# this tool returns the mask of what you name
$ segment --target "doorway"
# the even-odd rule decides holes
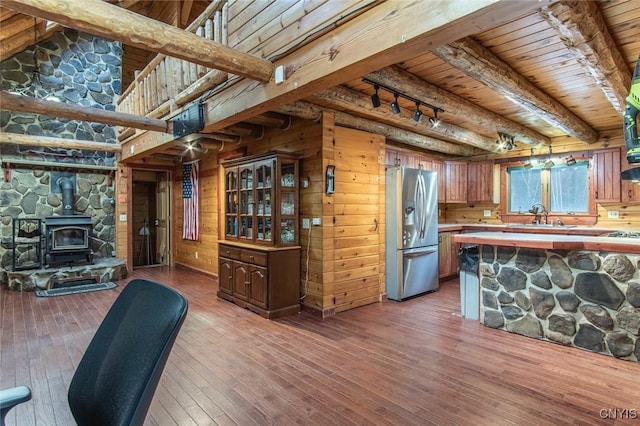
[[[170,177],[168,171],[132,170],[132,216],[133,264],[134,268],[139,267],[170,265],[169,235],[170,213]]]

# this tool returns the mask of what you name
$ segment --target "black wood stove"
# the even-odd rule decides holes
[[[46,247],[46,263],[49,265],[65,263],[66,264],[80,262],[84,262],[93,263],[93,252],[90,246],[90,240],[92,232],[92,220],[91,216],[76,215],[64,215],[62,216],[48,216],[45,218],[47,242]]]
[[[57,182],[62,191],[62,198],[63,208],[62,215],[56,216],[49,216],[45,217],[46,233],[46,265],[71,264],[78,262],[84,262],[93,263],[93,253],[90,243],[93,225],[91,216],[73,214],[74,185],[68,178],[60,178]]]

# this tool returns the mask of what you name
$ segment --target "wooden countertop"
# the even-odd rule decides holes
[[[495,232],[525,233],[538,234],[550,234],[599,236],[606,233],[617,231],[616,229],[580,226],[539,226],[515,224],[439,224],[438,227],[439,232],[469,231],[474,232],[482,231]]]
[[[615,252],[640,254],[640,239],[622,238],[599,237],[579,235],[561,235],[546,233],[542,233],[538,233],[502,232],[482,232],[464,233],[453,236],[454,242],[459,243],[484,245],[505,246],[534,248],[552,250],[556,249],[575,250],[608,251]]]

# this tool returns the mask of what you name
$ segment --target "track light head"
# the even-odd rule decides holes
[[[416,102],[416,110],[413,117],[414,121],[418,122],[421,120],[423,113],[420,109],[420,103]]]
[[[392,113],[395,115],[399,114],[400,112],[400,108],[398,102],[398,94],[396,93],[394,93],[394,101],[390,104]]]
[[[572,166],[576,164],[577,162],[577,161],[571,154],[566,160],[566,165],[568,166]]]
[[[374,85],[374,87],[375,93],[371,96],[372,106],[375,108],[377,108],[381,106],[381,102],[378,93],[379,87],[378,85]]]
[[[438,108],[433,108],[433,117],[431,117],[429,118],[429,122],[433,128],[437,127],[440,123],[440,121],[437,116],[438,112]]]

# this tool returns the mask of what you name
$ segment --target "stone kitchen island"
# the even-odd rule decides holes
[[[544,234],[489,232],[477,232],[457,235],[453,238],[456,243],[480,245],[479,281],[480,285],[480,322],[486,326],[640,363],[640,274],[638,270],[640,259],[640,239]]]

